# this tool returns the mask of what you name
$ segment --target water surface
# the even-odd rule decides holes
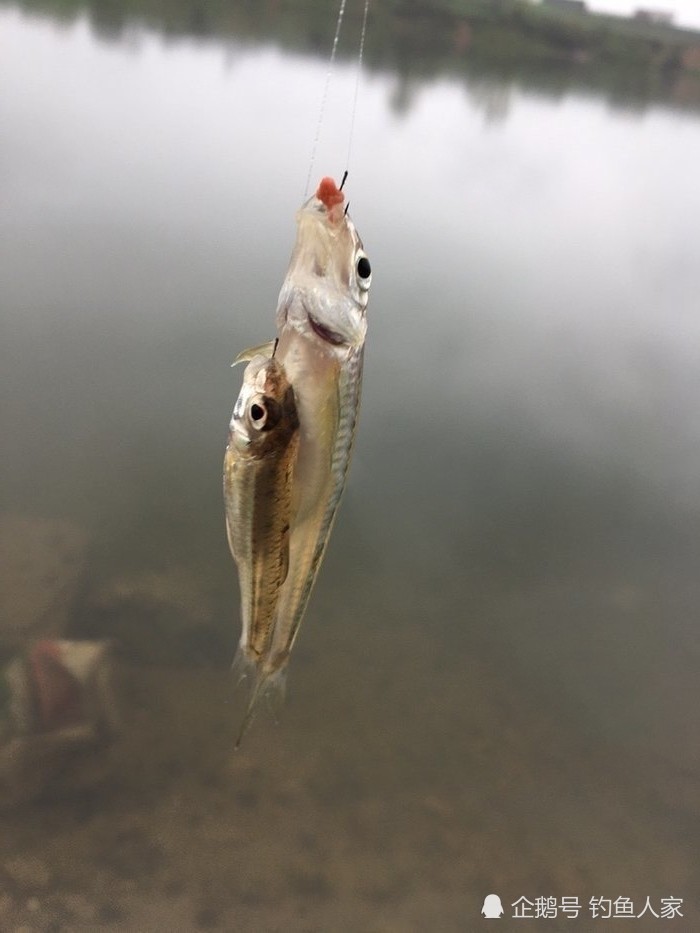
[[[136,25],[106,40],[81,17],[64,25],[8,7],[0,10],[0,121],[3,127],[0,289],[4,453],[0,476],[4,511],[79,525],[91,541],[68,632],[76,636],[114,635],[121,647],[128,727],[112,777],[88,798],[63,791],[6,817],[3,851],[38,855],[52,866],[52,884],[39,895],[47,917],[72,928],[64,892],[77,891],[97,908],[91,922],[127,929],[200,929],[462,930],[476,927],[484,895],[580,897],[684,897],[688,930],[698,909],[698,583],[700,480],[697,221],[700,210],[700,124],[695,115],[666,109],[624,110],[586,92],[552,98],[518,83],[465,84],[447,76],[409,87],[391,72],[372,71],[361,82],[348,189],[352,213],[374,266],[363,407],[355,460],[334,536],[291,666],[286,712],[279,727],[261,718],[238,756],[230,749],[239,710],[231,700],[227,666],[238,636],[237,590],[223,531],[221,458],[240,375],[228,367],[240,348],[269,339],[304,187],[326,68],[323,59],[215,38],[171,40]],[[342,63],[336,73],[314,174],[340,174],[345,164],[355,72]],[[116,591],[133,595],[115,607],[108,600]]]

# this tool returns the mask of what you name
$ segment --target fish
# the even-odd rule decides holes
[[[347,476],[355,437],[360,403],[365,339],[367,330],[366,310],[373,271],[361,240],[344,204],[345,196],[332,178],[324,177],[315,192],[296,213],[297,233],[287,272],[280,291],[276,318],[278,343],[276,355],[293,387],[299,422],[299,441],[292,481],[292,514],[288,571],[277,602],[271,641],[265,667],[269,677],[282,675],[295,642],[325,552]]]
[[[280,360],[273,355],[274,343],[242,352],[235,362],[247,361],[242,386],[231,417],[223,470],[226,532],[230,549],[238,570],[241,596],[242,629],[234,666],[244,680],[253,681],[237,745],[248,727],[257,701],[269,679],[267,664],[270,653],[277,606],[289,565],[290,529],[293,517],[292,481],[299,443],[299,422],[294,392]]]

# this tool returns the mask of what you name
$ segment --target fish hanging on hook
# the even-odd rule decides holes
[[[280,405],[281,417],[270,430],[271,449],[265,496],[260,501],[244,486],[246,473],[237,468],[239,453],[229,444],[225,469],[225,489],[230,546],[239,569],[243,610],[243,630],[235,664],[242,678],[249,681],[248,703],[238,741],[243,737],[260,697],[282,692],[286,668],[320,568],[348,472],[359,414],[367,306],[373,271],[356,228],[343,205],[346,197],[333,179],[326,177],[298,212],[296,241],[278,300],[276,352],[253,356],[245,375],[259,390],[273,372],[277,381],[261,394]],[[245,383],[231,422],[258,414]],[[268,580],[264,605],[252,594],[256,579]],[[243,450],[251,450],[256,436],[243,435]],[[260,527],[279,529],[271,539],[260,533]],[[271,543],[271,547],[255,545],[256,539]]]

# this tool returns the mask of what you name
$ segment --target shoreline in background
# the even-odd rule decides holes
[[[387,0],[370,8],[371,23],[365,50],[365,66],[370,70],[392,70],[404,82],[430,79],[444,75],[463,78],[467,83],[490,81],[515,81],[546,94],[559,94],[576,87],[607,97],[612,104],[641,107],[655,102],[689,109],[700,109],[700,32],[665,24],[559,7],[555,1],[534,4],[520,0]],[[118,41],[124,32],[139,26],[155,29],[170,39],[187,38],[230,40],[255,44],[271,42],[286,50],[327,57],[335,26],[335,15],[316,0],[273,0],[226,2],[219,0],[170,0],[166,5],[150,0],[16,0],[10,5],[68,23],[85,14],[97,36],[107,41]],[[362,5],[348,7],[346,25],[338,51],[339,58],[354,57]],[[408,105],[409,94],[397,95],[396,110]]]

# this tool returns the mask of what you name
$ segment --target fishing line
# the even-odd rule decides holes
[[[358,60],[356,79],[354,93],[349,137],[347,154],[345,166],[346,174],[348,173],[353,140],[354,131],[360,81],[362,69],[364,48],[369,5],[370,0],[365,0],[361,32]]]
[[[307,198],[313,169],[322,126],[324,118],[330,83],[332,75],[336,52],[346,4],[346,0],[340,0],[340,6],[336,26],[335,34],[328,67],[315,136],[312,150],[311,159],[304,194],[304,201]]]
[[[322,98],[304,194],[304,199],[307,198],[320,137],[323,124],[340,32],[345,11],[346,0],[340,0],[340,5],[332,48]],[[355,85],[353,99],[346,163],[346,169],[343,183],[347,175],[352,147],[364,50],[368,13],[370,0],[365,0],[362,23]]]

